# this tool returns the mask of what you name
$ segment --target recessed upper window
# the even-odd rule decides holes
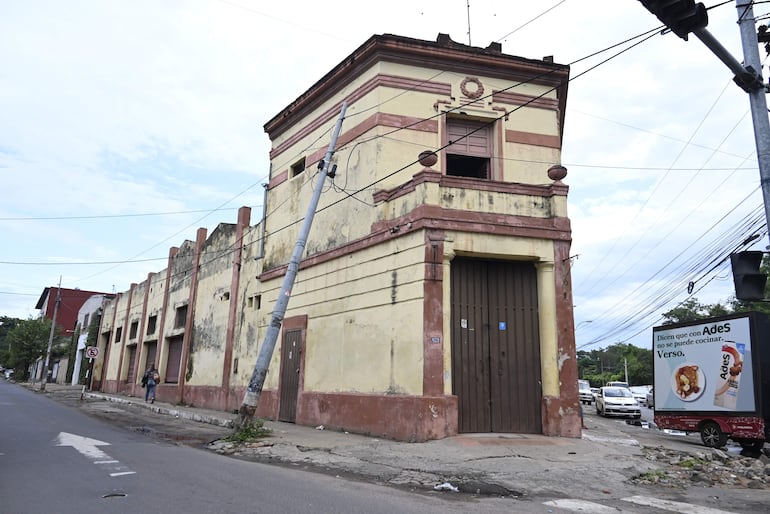
[[[186,323],[188,307],[187,305],[182,305],[184,306],[177,307],[175,315],[174,328],[184,328]]]
[[[298,176],[304,172],[306,166],[306,162],[304,157],[295,163],[291,166],[290,175],[292,178]]]
[[[492,152],[491,124],[472,120],[453,118],[447,118],[446,125],[449,145],[446,149],[446,175],[486,179],[490,177],[490,164]]]
[[[147,330],[146,334],[149,335],[154,334],[156,330],[157,320],[157,315],[152,315],[148,317]]]

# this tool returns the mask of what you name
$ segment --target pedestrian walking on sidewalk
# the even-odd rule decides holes
[[[145,402],[154,403],[155,399],[155,392],[156,386],[160,379],[159,374],[154,364],[148,369],[143,377],[142,382],[146,384]]]

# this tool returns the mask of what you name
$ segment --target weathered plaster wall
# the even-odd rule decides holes
[[[104,381],[110,381],[115,382],[119,380],[121,370],[119,365],[121,361],[122,348],[128,335],[124,329],[126,317],[126,309],[128,305],[130,294],[126,293],[121,293],[113,300],[114,306],[113,315],[110,330],[111,336],[109,344],[109,348],[107,366],[107,373],[104,377]],[[121,328],[120,341],[117,341],[117,330]]]
[[[262,271],[263,259],[259,258],[261,249],[262,228],[259,224],[246,229],[243,237],[243,253],[241,267],[241,279],[238,296],[239,303],[234,334],[233,358],[230,382],[233,388],[246,388],[258,356],[258,348],[262,341],[271,311],[265,308],[266,303],[262,295],[263,285],[258,278]],[[269,381],[275,373],[268,373]]]
[[[461,83],[468,75],[447,73],[433,80],[437,70],[383,61],[368,69],[344,88],[341,95],[330,98],[311,112],[305,120],[282,133],[272,141],[274,150],[271,195],[286,217],[268,219],[269,248],[265,268],[269,269],[287,263],[300,225],[284,229],[286,220],[301,219],[312,191],[309,175],[316,173],[314,164],[324,153],[306,154],[302,152],[335,124],[336,117],[329,117],[322,123],[317,121],[343,97],[355,97],[343,124],[340,139],[344,146],[335,157],[338,167],[335,182],[351,192],[376,184],[375,189],[388,189],[402,184],[423,168],[415,162],[421,149],[441,147],[444,124],[436,119],[437,110],[462,102]],[[329,190],[323,194],[314,223],[314,237],[308,241],[308,255],[335,247],[368,234],[370,225],[378,218],[377,210],[346,198],[346,192]],[[455,208],[547,217],[562,214],[567,203],[540,197],[513,198],[508,194],[490,194],[486,192],[442,191],[444,198],[411,195],[407,204],[391,207],[393,215],[403,215],[413,206],[425,200],[436,205],[440,203]],[[540,136],[550,136],[553,144],[558,144],[558,115],[554,91],[543,85],[525,84],[514,87],[517,95],[542,96],[551,102],[521,108],[497,124],[497,139],[503,140],[506,130],[528,131]],[[546,162],[559,163],[558,149],[506,141],[498,151],[504,179],[529,184],[549,184]],[[462,109],[463,113],[471,108],[476,118],[492,120],[503,115],[488,102]],[[507,89],[519,83],[497,77],[479,76],[487,91]],[[292,159],[307,155],[308,170],[296,177],[288,178]],[[375,105],[380,106],[378,114],[355,116]],[[393,131],[394,127],[404,127],[397,137],[382,137]],[[444,100],[450,104],[437,104],[437,97]],[[441,171],[441,160],[433,169]],[[410,88],[409,95],[400,94]]]
[[[223,369],[222,361],[225,349],[230,296],[230,278],[232,274],[233,249],[236,225],[232,224],[220,224],[212,233],[201,250],[198,284],[192,335],[186,373],[186,383],[192,386],[221,384]]]
[[[161,336],[163,317],[163,311],[165,295],[165,284],[168,273],[167,268],[157,273],[153,274],[150,278],[149,286],[146,291],[146,308],[140,357],[139,364],[139,371],[144,373],[147,362],[147,345],[153,343],[160,345],[159,338]],[[151,316],[156,316],[156,324],[154,332],[148,334],[147,329],[148,321]],[[158,363],[159,347],[156,354],[156,366]],[[140,381],[141,376],[137,377]]]
[[[168,338],[185,334],[185,328],[183,323],[179,326],[175,326],[177,309],[189,305],[189,298],[191,283],[191,277],[193,273],[195,252],[195,242],[187,240],[180,246],[178,251],[171,261],[168,271],[170,275],[166,304],[165,318],[160,332],[164,338],[159,349],[159,353],[156,358],[162,382],[166,380],[165,375],[168,363]],[[180,374],[185,371],[180,369]]]

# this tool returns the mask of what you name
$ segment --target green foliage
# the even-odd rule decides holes
[[[720,316],[732,313],[733,309],[731,307],[720,304],[702,304],[694,297],[688,299],[669,311],[663,313],[663,325],[684,322],[694,321],[710,317]]]
[[[689,458],[677,463],[681,467],[690,469],[698,466],[702,466],[708,462],[702,459],[693,458]]]
[[[264,420],[260,419],[256,419],[252,422],[242,426],[231,435],[223,439],[227,442],[242,443],[255,441],[265,437],[272,433],[272,430],[264,427]]]
[[[577,352],[578,369],[579,377],[588,380],[592,387],[602,387],[606,382],[615,380],[626,381],[626,368],[628,372],[628,380],[631,385],[652,385],[652,371],[653,359],[652,350],[638,347],[631,344],[618,343],[605,349]]]
[[[8,332],[6,339],[10,348],[7,366],[15,370],[14,376],[19,380],[25,379],[29,366],[39,358],[44,358],[46,354],[50,336],[52,321],[44,318],[36,318],[38,319],[19,320],[13,329]],[[60,355],[66,351],[66,340],[64,340],[64,347],[62,347],[62,341],[56,329],[52,343],[52,355]]]
[[[13,330],[18,323],[22,320],[5,316],[0,316],[0,363],[5,367],[11,367],[10,360],[10,343],[8,339],[8,333]]]
[[[74,364],[76,359],[78,334],[79,335],[81,331],[81,327],[80,323],[77,323],[69,345],[68,352],[68,359],[69,365],[67,366],[66,383],[71,383],[74,370]]]
[[[639,475],[638,479],[646,481],[655,482],[665,479],[669,477],[667,472],[663,470],[650,470]]]

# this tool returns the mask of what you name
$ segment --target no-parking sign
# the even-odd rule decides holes
[[[99,354],[99,348],[95,346],[90,346],[85,348],[85,356],[88,358],[97,358]]]

